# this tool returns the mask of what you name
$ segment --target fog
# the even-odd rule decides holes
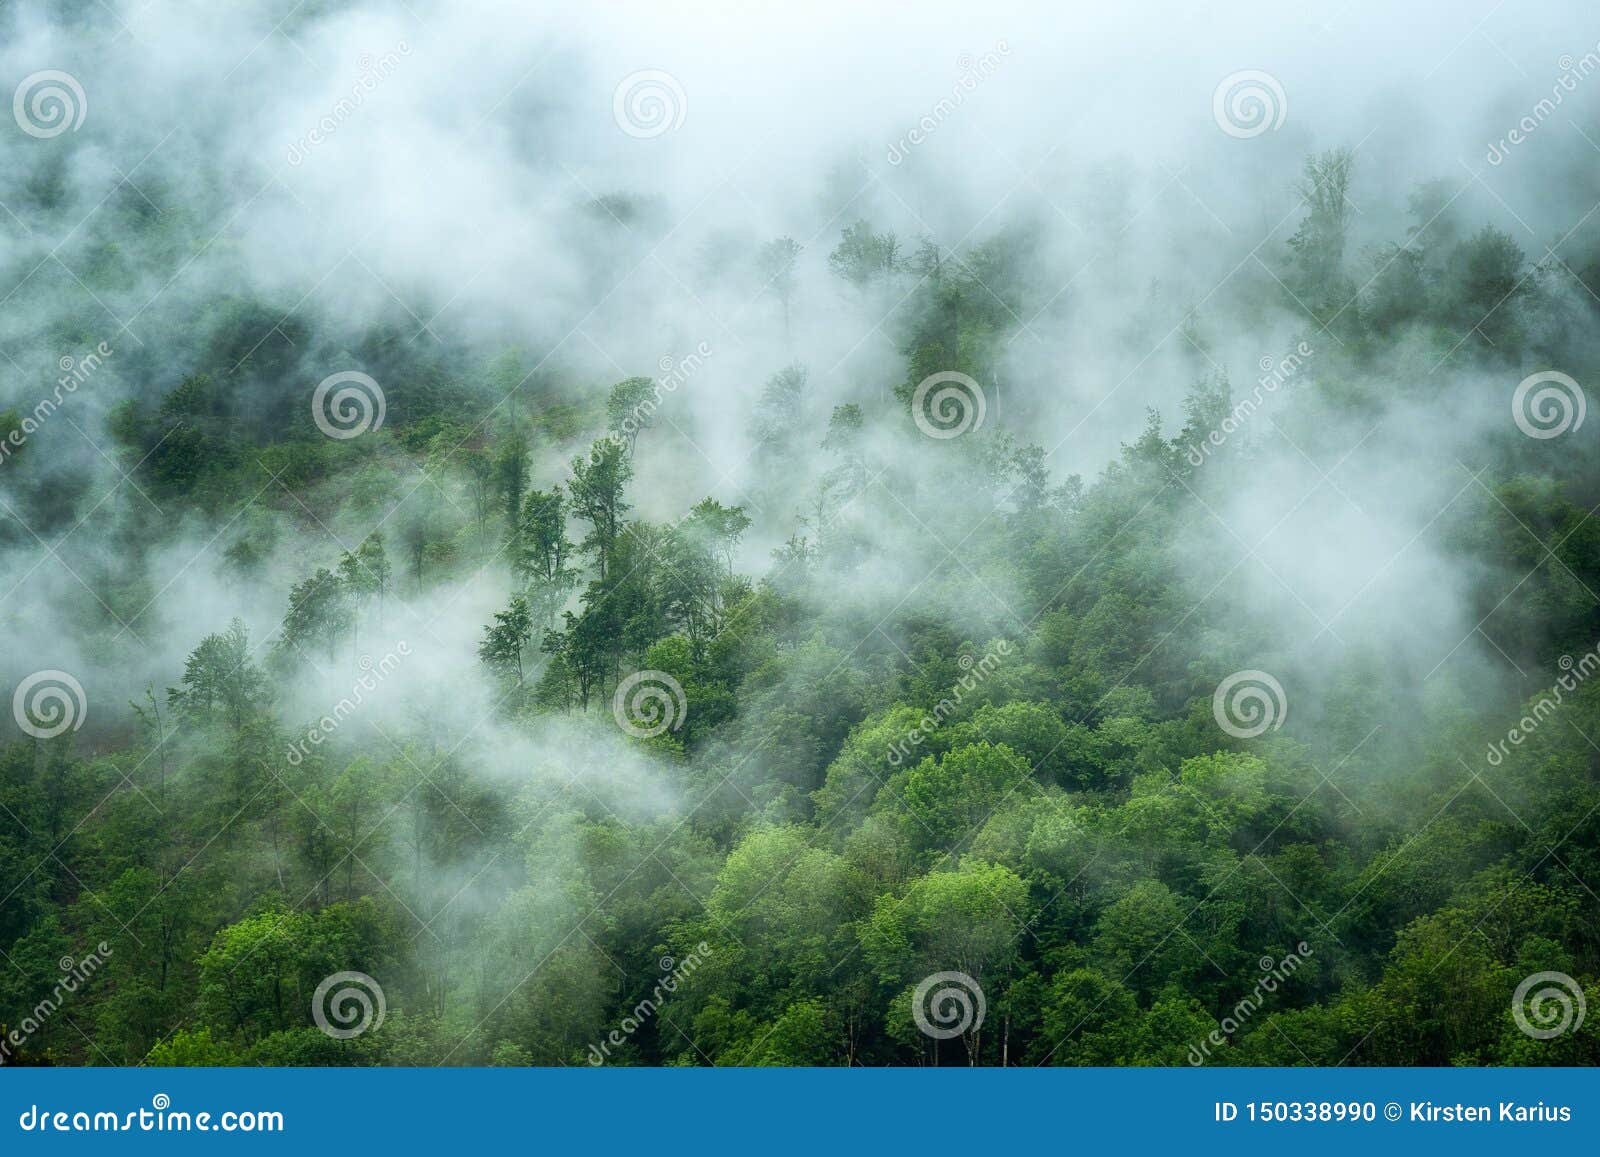
[[[1147,773],[1239,754],[1205,791],[1312,766],[1407,793],[1462,718],[1500,734],[1597,596],[1552,552],[1558,497],[1589,513],[1600,499],[1594,430],[1571,413],[1600,363],[1600,22],[1579,2],[1324,5],[811,4],[10,0],[0,18],[0,267],[0,678],[10,695],[42,673],[81,687],[68,738],[24,753],[110,787],[67,817],[102,837],[83,872],[138,921],[159,900],[185,909],[182,1003],[166,987],[168,958],[140,957],[148,1005],[114,1047],[136,1061],[206,1005],[195,960],[268,898],[296,915],[373,897],[408,938],[384,978],[397,1007],[447,1024],[436,1050],[383,1040],[389,1062],[483,1063],[496,1053],[568,1064],[703,912],[714,889],[789,889],[761,856],[845,849],[814,873],[834,919],[805,950],[858,949],[872,895],[898,899],[982,837],[1042,891],[1098,890],[1039,943],[1063,974],[1092,956],[1110,897],[1160,880],[1162,850],[1088,854],[1096,807],[1154,824]],[[697,555],[719,633],[695,641],[687,710],[716,720],[684,742],[643,743],[611,699],[626,671],[684,641],[696,609],[599,620],[614,644],[580,711],[540,681],[567,660],[539,629],[497,670],[485,632],[536,584],[514,571],[489,458],[509,446],[529,488],[570,487],[576,463],[614,427],[613,386],[654,378],[656,401],[628,448],[627,547],[570,546],[571,581],[536,629],[611,598],[595,574],[651,556],[708,496],[750,515],[748,529]],[[997,644],[1021,656],[967,703],[1017,704],[1087,749],[1086,727],[1129,724],[1073,766],[1051,746],[1030,799],[990,749],[965,748],[985,813],[949,847],[866,814],[890,765],[851,750],[913,718]],[[186,661],[237,620],[247,633],[259,718],[184,720]],[[341,623],[295,636],[292,592],[381,533],[393,576]],[[1282,733],[1244,750],[1210,727],[1212,689],[1225,671],[1273,678]],[[1334,802],[1296,848],[1354,874],[1379,861]],[[1196,820],[1170,898],[1221,875],[1227,841]],[[1307,1003],[1381,960],[1418,906],[1371,916],[1359,960]],[[1560,439],[1525,383],[1551,370],[1582,383]],[[738,858],[761,825],[815,821],[809,830]],[[860,991],[898,1001],[900,960]],[[295,1020],[233,1025],[251,1047]],[[931,382],[975,385],[941,412]],[[30,907],[14,939],[54,935]]]
[[[1306,687],[1347,648],[1407,654],[1406,685],[1465,661],[1464,680],[1508,670],[1474,631],[1464,572],[1427,529],[1474,484],[1475,446],[1504,424],[1510,387],[1464,359],[1371,365],[1273,290],[1304,208],[1296,187],[1305,155],[1340,146],[1355,151],[1347,260],[1358,287],[1378,264],[1361,254],[1408,236],[1407,197],[1425,180],[1444,182],[1447,222],[1504,228],[1534,261],[1572,256],[1600,188],[1593,156],[1600,82],[1584,77],[1527,139],[1491,161],[1491,150],[1598,40],[1580,5],[1359,4],[1299,15],[1278,7],[981,5],[863,6],[429,4],[211,4],[9,4],[0,15],[0,73],[9,85],[54,68],[82,84],[83,124],[60,134],[0,133],[0,404],[29,411],[52,389],[62,358],[112,350],[31,439],[27,483],[0,466],[0,495],[13,519],[0,550],[7,684],[44,665],[79,675],[97,727],[125,718],[126,688],[171,684],[198,638],[240,615],[260,648],[273,638],[290,584],[439,489],[415,464],[396,464],[402,498],[365,510],[332,492],[297,492],[262,466],[261,489],[210,515],[163,510],[143,492],[108,429],[119,402],[159,399],[197,365],[174,323],[245,296],[266,303],[248,373],[230,405],[262,419],[305,406],[315,382],[356,365],[362,333],[387,326],[398,352],[480,366],[499,400],[479,427],[514,407],[601,397],[612,382],[709,354],[668,398],[638,450],[634,516],[668,522],[709,493],[756,515],[739,566],[761,576],[772,548],[798,532],[826,458],[818,448],[835,404],[869,405],[873,430],[902,416],[885,402],[906,373],[895,333],[915,277],[857,289],[832,274],[825,259],[854,220],[896,233],[907,252],[927,238],[960,270],[997,237],[1021,247],[1029,306],[1012,316],[986,420],[1045,451],[1052,478],[1095,477],[1158,409],[1170,438],[1195,383],[1225,373],[1237,394],[1303,341],[1314,352],[1241,434],[1255,453],[1247,472],[1196,489],[1212,516],[1187,534],[1196,604],[1219,598]],[[929,502],[961,466],[933,454],[873,480],[861,516],[879,519],[879,548],[838,591],[842,601],[886,612],[915,591],[976,631],[1029,629],[1008,591],[955,592],[930,579],[986,514]],[[402,592],[363,651],[408,639],[417,654],[373,706],[374,719],[428,714],[464,734],[494,711],[473,647],[506,588],[503,564],[491,558],[428,589]],[[1223,131],[1214,111],[1220,79],[1246,69],[1269,73],[1281,90],[1278,127],[1246,136]],[[809,372],[800,425],[775,463],[751,435],[762,382],[796,361]],[[1322,420],[1303,398],[1320,376],[1355,371],[1373,393],[1360,422]],[[781,234],[802,246],[786,309],[748,254]],[[274,543],[261,576],[228,579],[218,555],[246,527]],[[349,679],[334,664],[284,705],[311,718]],[[595,431],[583,429],[533,462],[535,484],[555,482]],[[668,76],[627,110],[618,84],[645,69]],[[131,240],[122,223],[160,221]]]

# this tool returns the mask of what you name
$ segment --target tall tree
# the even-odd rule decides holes
[[[568,566],[574,546],[566,537],[566,499],[559,485],[547,490],[532,490],[525,498],[516,553],[512,561],[513,569],[524,587],[538,622],[549,628],[577,581],[577,574]]]
[[[337,641],[350,623],[350,592],[340,578],[327,568],[319,568],[314,574],[291,588],[288,610],[282,624],[278,645],[280,653],[294,652],[303,654],[308,648],[321,648],[332,660],[336,651]]]
[[[874,282],[884,280],[896,272],[900,265],[899,242],[892,232],[874,233],[869,223],[864,220],[858,220],[844,229],[839,243],[829,256],[828,263],[833,272],[859,289],[865,289]]]
[[[629,458],[633,455],[640,431],[651,427],[655,404],[656,383],[648,377],[630,377],[613,385],[608,395],[607,410],[607,432],[626,443]]]
[[[799,363],[794,363],[773,374],[764,385],[755,409],[755,437],[763,447],[780,448],[792,441],[800,425],[806,384],[808,375],[806,368]]]
[[[388,590],[392,575],[392,568],[387,555],[381,530],[374,530],[358,547],[356,556],[368,584],[369,591],[377,597],[379,622],[382,625],[384,599]]]
[[[742,506],[725,506],[716,499],[709,496],[692,508],[686,524],[692,533],[700,538],[708,548],[723,560],[729,578],[733,576],[734,557],[738,544],[752,523]]]
[[[593,552],[602,581],[607,577],[610,559],[620,529],[622,516],[630,508],[623,495],[633,473],[624,446],[609,439],[602,439],[594,443],[590,453],[574,458],[572,464],[573,477],[569,485],[569,500],[572,511],[591,525],[591,530],[582,543],[583,549]]]
[[[467,475],[469,488],[472,497],[475,523],[480,540],[483,538],[493,499],[495,473],[493,460],[487,452],[480,448],[470,448],[461,452],[462,461]]]
[[[1296,285],[1299,296],[1314,310],[1339,309],[1345,305],[1350,288],[1342,274],[1351,204],[1348,194],[1353,168],[1353,155],[1349,149],[1337,148],[1306,159],[1302,178],[1296,188],[1307,208],[1307,214],[1289,244],[1295,259]]]
[[[504,677],[514,677],[519,687],[524,681],[523,655],[532,638],[532,615],[526,599],[521,596],[514,596],[506,610],[495,613],[493,624],[487,628],[478,649],[479,657],[491,670]]]
[[[495,479],[507,521],[508,537],[514,544],[520,533],[519,520],[523,499],[528,483],[527,459],[528,449],[526,441],[520,433],[513,433],[504,442],[497,453],[494,462]]]
[[[184,717],[193,720],[207,720],[220,716],[238,732],[264,701],[267,685],[265,675],[253,664],[247,629],[240,619],[235,618],[224,633],[208,635],[187,658],[180,687],[167,689],[169,702]]]

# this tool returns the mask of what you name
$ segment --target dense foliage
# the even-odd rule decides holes
[[[807,416],[808,366],[774,364],[751,433],[760,503],[708,497],[666,525],[637,518],[636,463],[663,431],[646,377],[597,391],[530,373],[520,355],[411,344],[374,328],[346,354],[385,385],[387,421],[358,439],[328,439],[312,425],[293,351],[324,340],[265,301],[223,300],[192,320],[190,372],[112,415],[120,455],[153,504],[123,507],[115,549],[134,561],[157,549],[181,512],[216,537],[207,565],[243,592],[257,592],[269,558],[297,560],[279,631],[261,640],[237,622],[189,623],[193,653],[163,686],[122,688],[134,710],[97,731],[10,742],[0,754],[0,1015],[13,1024],[51,994],[63,959],[106,943],[105,964],[9,1059],[62,1064],[569,1064],[642,1064],[1579,1064],[1600,1062],[1600,1014],[1555,1041],[1531,1039],[1512,1019],[1512,990],[1541,970],[1574,976],[1600,1011],[1600,686],[1585,682],[1498,761],[1483,754],[1600,634],[1593,460],[1505,427],[1485,438],[1472,485],[1422,532],[1471,576],[1469,596],[1526,680],[1517,691],[1399,665],[1383,639],[1352,638],[1279,730],[1241,740],[1218,728],[1211,697],[1222,678],[1283,652],[1274,621],[1215,591],[1239,551],[1210,571],[1185,545],[1265,456],[1336,418],[1354,426],[1398,403],[1447,406],[1418,366],[1472,367],[1497,400],[1533,366],[1592,367],[1597,305],[1502,233],[1455,220],[1430,187],[1414,199],[1415,229],[1380,253],[1346,252],[1348,154],[1308,162],[1301,226],[1256,291],[1255,309],[1296,315],[1319,358],[1273,414],[1194,461],[1193,448],[1234,411],[1239,391],[1199,359],[1181,426],[1156,416],[1096,478],[1065,476],[1001,418],[954,439],[926,438],[908,415],[915,386],[936,371],[993,381],[1009,340],[1053,291],[1025,231],[1001,233],[961,256],[851,223],[826,261],[843,293],[905,295],[892,324],[905,376],[867,385],[823,425]],[[284,755],[311,724],[281,706],[308,669],[348,670],[371,638],[481,571],[501,586],[477,637],[443,639],[493,688],[487,728],[522,741],[513,776],[485,773],[461,730],[421,715],[343,731]],[[940,971],[962,971],[983,989],[987,1015],[960,1036],[936,1041],[914,1023],[913,990]],[[312,1023],[313,993],[342,970],[376,978],[388,1010],[375,1030],[336,1040]],[[635,739],[613,717],[618,684],[642,670],[683,689],[675,726]],[[109,607],[83,606],[84,634],[108,641],[153,600],[140,567],[107,562]],[[71,525],[78,497],[29,480],[26,450],[5,467],[35,528]],[[788,301],[799,246],[784,237],[746,256]],[[766,566],[748,565],[756,524],[791,535]],[[1257,982],[1292,956],[1297,963],[1263,995]],[[1205,314],[1178,313],[1203,351]]]

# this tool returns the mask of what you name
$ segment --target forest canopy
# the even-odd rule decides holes
[[[940,186],[972,124],[998,139],[1012,70],[1027,70],[1022,38],[969,58],[967,99],[883,160],[841,145],[797,159],[758,207],[738,181],[670,158],[703,115],[686,81],[631,106],[617,76],[560,59],[417,171],[392,159],[473,118],[433,93],[459,33],[412,27],[403,5],[298,12],[235,83],[256,94],[311,53],[367,52],[361,73],[267,107],[298,129],[289,151],[238,142],[245,96],[192,111],[162,144],[117,105],[129,93],[170,117],[167,47],[70,67],[89,110],[80,129],[0,134],[0,1063],[53,1065],[1585,1065],[1600,1062],[1600,462],[1583,391],[1600,381],[1600,180],[1580,136],[1485,172],[1399,164],[1389,136],[1214,125],[1190,164],[1043,159],[998,200]],[[20,76],[48,67],[37,46],[111,37],[92,12],[0,11],[0,52]],[[1528,209],[1508,173],[1569,183]]]

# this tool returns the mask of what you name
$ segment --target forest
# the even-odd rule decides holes
[[[1254,171],[1269,233],[1213,223],[1173,186],[1172,235],[1135,243],[1140,201],[1110,175],[1071,207],[1099,264],[1074,285],[1057,214],[1011,207],[943,230],[913,201],[842,194],[788,223],[681,222],[666,193],[557,178],[537,229],[581,259],[515,264],[517,293],[576,296],[574,337],[488,317],[347,260],[332,300],[312,285],[325,266],[263,272],[277,235],[238,237],[225,155],[134,171],[92,135],[120,127],[85,67],[90,114],[80,133],[8,141],[0,253],[10,314],[0,327],[0,622],[7,638],[0,760],[0,1062],[7,1065],[776,1066],[1586,1065],[1600,1063],[1600,560],[1600,461],[1582,390],[1599,379],[1600,193],[1590,155],[1578,211],[1522,228],[1460,170],[1396,181],[1363,138],[1273,140],[1287,162]],[[343,213],[286,189],[384,115],[418,61],[408,50],[362,107],[248,214]],[[643,293],[669,296],[705,324],[667,326],[635,304]],[[466,235],[432,237],[414,261],[447,262]],[[383,245],[406,250],[387,208],[372,212]],[[1009,57],[970,99],[998,101]],[[308,42],[324,11],[289,23]]]

